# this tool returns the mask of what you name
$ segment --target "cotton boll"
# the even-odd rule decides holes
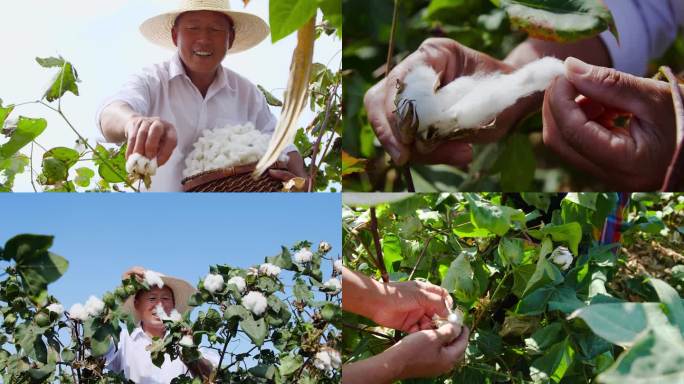
[[[128,174],[134,173],[137,169],[137,163],[140,158],[144,156],[138,153],[132,153],[128,158],[126,164],[126,170]]]
[[[329,252],[332,248],[332,246],[327,242],[323,241],[320,243],[318,248],[319,252],[325,253]]]
[[[318,352],[317,352],[314,358],[314,366],[318,369],[324,371],[328,371],[332,369],[331,359],[329,354],[325,351],[320,351]]]
[[[330,279],[324,283],[324,285],[327,289],[331,290],[335,293],[338,293],[342,288],[341,282],[336,278],[332,278]]]
[[[85,307],[81,304],[77,303],[73,305],[69,309],[68,313],[70,318],[76,320],[84,321],[88,319],[89,318],[89,314]]]
[[[103,310],[105,306],[104,302],[98,298],[94,296],[91,295],[85,304],[85,309],[89,315],[94,317],[99,315]]]
[[[190,348],[194,346],[194,342],[193,339],[191,335],[184,335],[179,342],[179,346],[180,345],[184,347]]]
[[[224,285],[224,280],[222,275],[217,274],[213,274],[209,273],[211,274],[207,274],[203,282],[204,287],[208,292],[213,293],[222,289]]]
[[[149,287],[158,286],[159,288],[163,288],[164,287],[164,283],[162,278],[164,275],[158,272],[150,270],[146,270],[144,273],[144,280]]]
[[[174,308],[169,316],[170,320],[176,322],[178,322],[182,320],[182,315]]]
[[[265,264],[261,264],[258,270],[260,274],[268,276],[274,276],[274,277],[279,275],[281,271],[281,268],[277,266],[270,263],[263,263]]]
[[[154,312],[160,320],[168,320],[170,319],[169,316],[164,309],[161,303],[157,303],[157,304],[154,309]]]
[[[246,294],[242,299],[242,303],[244,307],[251,311],[254,315],[259,316],[263,314],[266,310],[267,306],[267,300],[265,296],[261,293],[257,291],[251,291]]]
[[[567,270],[571,265],[573,260],[573,256],[571,252],[565,247],[560,246],[556,248],[552,253],[550,257],[552,261],[556,264],[563,270]]]
[[[306,263],[311,261],[313,256],[313,254],[308,248],[304,247],[296,252],[294,256],[294,258],[295,262],[300,263]]]
[[[342,271],[343,263],[341,259],[339,259],[334,261],[334,270],[341,274]]]
[[[49,305],[48,304],[47,309],[48,311],[56,313],[61,316],[63,314],[64,310],[64,308],[62,304],[56,303],[54,303]]]
[[[233,284],[237,287],[240,292],[244,292],[246,288],[246,283],[245,279],[239,276],[234,276],[228,280],[227,284]]]
[[[340,369],[342,363],[341,356],[339,352],[339,351],[332,349],[328,349],[328,353],[330,357],[332,367],[335,369]]]

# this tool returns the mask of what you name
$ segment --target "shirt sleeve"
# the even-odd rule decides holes
[[[123,337],[128,336],[127,331],[122,329],[120,335],[118,348],[113,342],[110,342],[110,346],[109,349],[105,355],[105,365],[108,370],[119,373],[123,371],[121,354],[121,340],[123,340]]]
[[[607,30],[600,35],[609,52],[615,69],[637,75],[644,75],[650,60],[660,57],[674,40],[680,26],[684,25],[684,5],[682,0],[658,0],[652,1],[630,0],[603,0],[613,14],[620,40],[619,44],[613,35]]]
[[[150,88],[148,78],[145,74],[133,75],[123,86],[118,92],[104,101],[96,113],[96,125],[102,134],[101,119],[102,111],[108,106],[114,102],[119,101],[124,102],[130,106],[133,110],[142,115],[148,115],[151,97]]]

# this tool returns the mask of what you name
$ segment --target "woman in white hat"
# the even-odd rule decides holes
[[[220,65],[225,56],[247,50],[257,45],[269,35],[270,29],[265,21],[253,14],[230,10],[229,0],[182,0],[178,9],[148,19],[139,27],[142,35],[154,44],[176,50],[176,54],[168,61],[154,66],[135,76],[116,94],[107,100],[97,113],[96,121],[106,139],[111,142],[128,142],[127,157],[136,152],[150,159],[156,159],[160,168],[152,179],[151,191],[180,191],[184,158],[191,150],[202,130],[231,125],[250,123],[263,132],[274,132],[276,119],[270,112],[264,96],[251,81]],[[303,160],[293,145],[284,151],[289,155],[288,172],[272,172],[271,176],[285,181],[295,177],[306,177]]]
[[[167,355],[161,367],[154,365],[147,347],[152,343],[152,338],[156,337],[163,338],[167,331],[157,311],[160,304],[166,314],[170,314],[176,311],[180,314],[189,311],[188,300],[196,290],[186,281],[176,278],[160,274],[157,285],[151,286],[150,290],[141,290],[129,298],[124,304],[124,309],[135,316],[138,325],[130,335],[125,326],[121,332],[118,345],[112,346],[106,355],[106,365],[109,370],[123,374],[128,379],[139,384],[143,383],[147,384],[170,383],[173,378],[186,374],[194,376],[208,377],[211,372],[218,362],[217,356],[211,354],[207,351],[201,351],[204,357],[187,365],[179,358],[171,361]],[[141,267],[134,267],[123,274],[122,281],[134,276],[140,280],[144,279],[145,269]]]

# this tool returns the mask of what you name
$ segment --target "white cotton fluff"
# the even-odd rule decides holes
[[[189,348],[194,346],[194,344],[193,337],[190,335],[184,335],[179,342],[180,345],[184,347],[188,347]]]
[[[332,248],[332,246],[327,242],[323,241],[319,243],[319,247],[318,248],[319,252],[325,253],[329,252]]]
[[[69,310],[68,312],[71,319],[79,320],[84,321],[88,319],[89,318],[89,314],[85,307],[81,304],[79,303],[75,303],[77,304],[72,305]]]
[[[126,164],[126,169],[127,173],[135,175],[138,177],[143,176],[155,176],[158,166],[156,158],[150,159],[139,153],[132,153],[128,158]]]
[[[313,256],[313,254],[308,248],[304,247],[297,251],[294,256],[295,262],[300,263],[306,263],[311,261]]]
[[[155,307],[155,313],[159,318],[160,320],[178,322],[182,320],[182,315],[174,308],[171,312],[170,314],[167,314],[163,307],[161,303],[157,303]]]
[[[254,315],[259,316],[265,312],[267,307],[267,300],[265,296],[261,293],[257,291],[249,291],[242,299],[242,303],[244,307],[251,311]]]
[[[185,179],[203,172],[243,165],[257,162],[266,153],[272,134],[262,132],[256,129],[253,123],[249,122],[243,125],[228,125],[222,128],[208,129],[204,130],[201,137],[194,143],[194,148],[185,159],[185,169],[182,174]],[[286,154],[281,154],[279,161],[288,162],[289,158]]]
[[[332,278],[330,279],[324,283],[324,286],[330,290],[334,291],[334,293],[341,291],[342,287],[340,280],[336,278]]]
[[[281,271],[281,268],[277,266],[270,263],[263,263],[265,264],[261,264],[258,270],[260,274],[268,276],[272,276],[274,277],[279,275]]]
[[[317,369],[328,372],[332,371],[334,369],[339,369],[341,366],[341,357],[338,351],[330,348],[325,348],[318,352],[317,352],[314,358],[314,365]]]
[[[53,312],[56,313],[61,316],[63,313],[64,312],[64,308],[62,304],[56,303],[52,303],[54,304],[51,304],[46,307],[49,312]]]
[[[94,296],[91,295],[85,304],[85,309],[89,315],[94,317],[99,315],[103,310],[105,306],[104,302],[98,298]]]
[[[553,262],[559,266],[562,270],[566,270],[570,267],[573,260],[573,256],[571,252],[565,247],[560,246],[555,249],[550,256]]]
[[[246,283],[245,279],[239,276],[234,276],[228,280],[227,284],[231,284],[235,285],[240,292],[244,292],[246,288]]]
[[[222,289],[224,285],[224,280],[222,275],[218,274],[210,274],[212,273],[206,275],[203,282],[204,287],[208,292],[213,293]]]
[[[160,288],[164,288],[164,283],[162,278],[164,275],[158,272],[150,270],[146,270],[144,273],[144,279],[146,283],[150,288],[156,285]]]
[[[406,76],[398,108],[402,110],[402,101],[412,101],[419,123],[418,132],[425,132],[429,126],[437,127],[439,134],[445,136],[455,127],[462,129],[476,128],[489,123],[500,113],[512,105],[519,99],[546,89],[554,78],[565,74],[565,67],[562,61],[551,57],[547,57],[532,62],[509,74],[496,73],[489,75],[477,75],[460,77],[436,91],[439,81],[439,75],[429,66],[421,66],[414,69]]]
[[[334,261],[334,270],[341,274],[342,271],[343,263],[341,259],[339,259]]]

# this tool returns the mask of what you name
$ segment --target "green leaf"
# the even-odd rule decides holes
[[[3,127],[7,117],[10,115],[14,108],[14,105],[10,105],[6,107],[2,107],[2,101],[0,98],[0,128],[2,128]]]
[[[530,368],[530,377],[536,382],[545,382],[549,380],[554,383],[559,383],[564,377],[571,365],[574,359],[575,352],[568,338],[554,345],[541,357],[534,361]]]
[[[565,286],[557,287],[552,297],[549,302],[548,309],[549,311],[558,310],[566,314],[572,313],[577,309],[585,307],[585,304],[577,298],[577,294],[572,288]]]
[[[68,177],[68,169],[66,165],[61,161],[52,157],[48,157],[43,159],[42,164],[42,174],[46,179],[42,181],[43,184],[52,185],[62,182],[66,181]]]
[[[22,148],[38,137],[44,131],[47,126],[47,121],[44,119],[33,119],[20,116],[18,121],[16,130],[12,134],[9,141],[0,146],[0,158],[8,158],[14,155]]]
[[[274,43],[296,31],[312,18],[316,15],[317,6],[316,2],[309,0],[271,0],[269,3],[269,18],[271,25],[272,42]]]
[[[501,187],[503,191],[525,191],[531,189],[535,171],[536,163],[532,147],[528,135],[516,133],[509,136],[506,142],[503,150],[496,161],[492,169],[493,172],[501,172]]]
[[[297,355],[293,356],[288,354],[280,360],[280,364],[279,369],[281,376],[288,376],[296,372],[303,363],[303,358],[301,355]]]
[[[450,265],[445,277],[442,281],[441,286],[449,292],[454,294],[459,301],[464,302],[468,302],[473,300],[477,297],[478,289],[473,278],[474,272],[467,257],[477,251],[474,249],[462,251]]]
[[[77,185],[84,188],[90,186],[91,180],[95,175],[94,171],[86,167],[82,167],[75,170],[77,175],[74,181]]]
[[[323,14],[324,20],[328,21],[332,27],[336,29],[338,37],[342,38],[342,28],[343,22],[342,5],[340,0],[318,0],[318,4]]]
[[[0,184],[0,192],[10,192],[13,187],[16,175],[25,172],[26,167],[30,164],[30,159],[25,155],[19,153],[7,159],[0,158],[0,172],[4,174],[5,182]]]
[[[684,305],[682,304],[682,300],[676,290],[660,279],[652,278],[649,281],[650,283],[656,291],[660,300],[667,307],[669,316],[672,320],[672,323],[678,326],[681,332],[684,334]]]
[[[65,272],[68,266],[68,261],[62,257],[48,251],[52,244],[53,236],[45,236],[25,234],[16,236],[9,240],[5,245],[5,258],[15,260],[16,264],[16,268],[31,296],[39,296],[47,287],[47,285],[59,279]]]
[[[110,183],[121,183],[125,181],[124,177],[127,175],[125,164],[126,162],[125,156],[126,146],[121,147],[117,150],[110,151],[101,145],[98,144],[95,149],[98,155],[109,162],[114,169],[113,170],[108,166],[96,155],[94,157],[94,162],[98,167],[98,172],[101,178]]]
[[[550,194],[546,193],[524,192],[520,194],[522,198],[527,204],[531,205],[540,210],[547,212],[549,208],[550,204]]]
[[[342,151],[342,176],[344,176],[355,173],[361,173],[365,171],[366,164],[366,160],[359,159],[355,158],[344,151]]]
[[[268,105],[277,107],[281,107],[283,106],[283,102],[276,98],[273,94],[266,90],[263,86],[259,85],[257,85],[257,87],[262,93],[265,97]]]
[[[68,91],[69,91],[78,96],[79,92],[77,84],[79,81],[77,72],[70,62],[65,61],[62,57],[57,58],[51,57],[49,58],[36,58],[36,61],[42,66],[46,68],[55,67],[59,67],[60,71],[55,76],[50,86],[46,91],[43,97],[48,101],[51,102],[60,98]]]
[[[647,327],[658,327],[669,322],[661,310],[659,304],[655,303],[608,303],[606,304],[594,304],[576,311],[567,318],[569,319],[582,318],[595,334],[612,343],[618,345],[628,348]]]
[[[293,265],[292,261],[291,254],[287,247],[281,246],[281,253],[277,255],[270,257],[266,257],[266,261],[279,267],[284,269],[291,270],[293,269]]]
[[[307,284],[301,279],[297,278],[294,285],[293,289],[293,293],[296,299],[303,301],[308,304],[314,297],[313,293]]]
[[[241,328],[248,336],[257,347],[263,345],[264,341],[268,334],[268,328],[263,318],[256,320],[255,321],[251,315],[247,317],[242,319],[239,323]]]
[[[551,298],[556,292],[555,288],[551,287],[543,287],[538,289],[537,289],[524,297],[516,306],[515,313],[522,315],[537,315],[544,312],[547,304]]]
[[[634,383],[638,384],[657,383],[674,384],[684,382],[684,341],[678,328],[664,323],[661,327],[649,330],[637,339],[632,348],[621,354],[615,363],[607,370],[598,376],[597,382],[608,384],[615,384]]]
[[[500,241],[498,247],[498,253],[500,257],[503,262],[505,267],[509,265],[513,265],[515,266],[520,265],[523,259],[524,253],[523,247],[524,243],[522,239],[517,238],[513,238],[503,237]]]
[[[226,309],[224,313],[224,319],[229,320],[236,317],[242,319],[250,318],[251,317],[250,313],[244,306],[240,305],[229,305]]]
[[[515,220],[524,224],[525,216],[522,211],[506,206],[495,205],[475,194],[469,193],[465,195],[469,203],[471,220],[476,227],[481,228],[485,228],[502,237],[511,227]]]
[[[394,272],[393,265],[394,262],[402,260],[401,241],[397,235],[390,233],[383,236],[381,244],[382,244],[382,249],[385,266],[387,271],[390,273]]]
[[[571,42],[593,37],[608,29],[619,39],[618,32],[610,10],[599,0],[500,0],[500,6],[505,9],[513,26],[528,33],[531,37],[560,42]]]
[[[529,231],[530,235],[536,238],[540,239],[548,235],[552,238],[554,242],[563,242],[567,244],[571,252],[576,256],[578,255],[578,246],[582,237],[582,228],[580,224],[575,222],[569,223],[558,225],[545,225],[542,229],[538,230]]]
[[[335,304],[331,303],[326,303],[321,309],[321,315],[324,320],[329,321],[331,322],[337,320],[338,315],[341,315],[341,311],[340,307]]]
[[[548,248],[547,244],[549,243],[548,239],[545,239],[540,252],[535,271],[529,280],[525,288],[524,295],[536,289],[545,285],[557,285],[562,283],[564,279],[562,274],[556,265],[548,261],[545,254],[548,254]]]

